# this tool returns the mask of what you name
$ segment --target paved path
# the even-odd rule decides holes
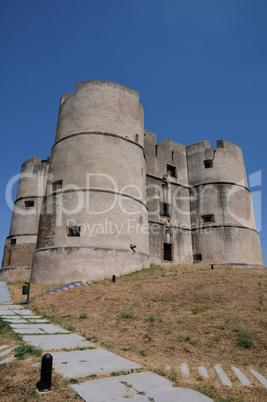
[[[195,391],[172,386],[170,381],[151,372],[139,371],[143,368],[135,363],[103,349],[97,349],[94,344],[80,336],[72,334],[56,325],[50,324],[45,320],[19,305],[13,305],[6,282],[0,282],[0,315],[2,319],[8,322],[14,332],[21,334],[25,342],[52,354],[54,369],[64,377],[73,378],[79,378],[91,376],[91,380],[70,386],[87,402],[98,402],[125,401],[125,398],[135,402],[149,401],[160,402],[201,402],[211,401],[211,399]],[[11,348],[7,345],[0,345],[0,364],[10,363],[14,358],[14,351],[16,347]],[[217,364],[214,369],[223,386],[231,387],[232,383],[221,366]],[[251,382],[241,370],[232,365],[231,369],[243,386],[252,386]],[[250,369],[251,373],[259,384],[267,388],[267,380],[257,371]],[[190,376],[190,369],[187,363],[183,362],[180,366],[181,374],[185,376]],[[205,366],[198,366],[199,375],[204,379],[210,376]],[[77,349],[82,347],[91,349],[64,351],[61,349]],[[94,379],[100,375],[107,378]],[[133,374],[120,375],[124,372]]]

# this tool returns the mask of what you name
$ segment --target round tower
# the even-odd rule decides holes
[[[37,235],[41,205],[46,186],[48,162],[38,157],[33,157],[22,164],[19,180],[17,194],[14,204],[13,212],[9,236],[6,239],[3,259],[2,268],[20,268],[25,267],[30,268],[32,263],[32,255],[36,248]]]
[[[215,264],[223,264],[257,266],[263,265],[259,235],[256,229],[251,194],[248,188],[245,167],[241,149],[233,143],[221,140],[217,142],[217,148],[211,148],[208,140],[187,146],[188,172],[190,188],[192,241],[194,262],[199,262]]]
[[[118,84],[104,81],[89,81],[77,84],[75,94],[67,94],[62,97],[59,113],[55,143],[52,149],[48,183],[40,220],[37,250],[33,255],[32,280],[38,283],[58,283],[79,280],[101,279],[112,276],[135,271],[148,265],[148,246],[147,211],[145,203],[145,183],[146,173],[144,153],[144,134],[143,109],[139,101],[138,92]]]

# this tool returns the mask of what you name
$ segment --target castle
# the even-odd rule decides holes
[[[118,84],[104,81],[88,81],[77,84],[75,93],[62,95],[55,140],[50,156],[47,161],[35,156],[22,164],[9,235],[6,240],[1,272],[2,278],[17,278],[30,279],[35,283],[52,284],[81,280],[96,280],[132,272],[147,267],[152,263],[184,264],[188,263],[227,264],[239,266],[263,266],[259,236],[255,226],[251,194],[248,188],[244,163],[241,149],[234,144],[223,140],[217,141],[217,148],[211,148],[209,141],[203,141],[187,146],[165,139],[157,144],[156,135],[144,129],[144,118],[138,92]]]

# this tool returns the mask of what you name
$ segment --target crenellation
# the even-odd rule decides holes
[[[31,270],[31,281],[38,283],[56,283],[79,280],[97,280],[132,272],[148,267],[151,263],[162,264],[184,264],[188,263],[223,264],[247,266],[263,266],[259,236],[256,230],[251,194],[248,188],[245,167],[241,149],[230,141],[218,140],[215,149],[205,140],[186,146],[166,138],[157,143],[156,134],[144,129],[144,115],[138,92],[118,84],[105,81],[86,81],[76,85],[75,93],[67,93],[61,97],[55,140],[51,154],[46,160],[36,157],[27,160],[22,165],[16,200],[14,206],[10,232],[5,244],[2,270],[12,267],[12,271],[27,268],[25,272]]]

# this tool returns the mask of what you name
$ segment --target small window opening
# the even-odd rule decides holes
[[[17,244],[16,243],[16,238],[14,238],[10,240],[10,244],[13,245]]]
[[[155,147],[155,153],[157,157],[158,154],[158,144],[156,144]]]
[[[139,142],[139,136],[140,135],[136,134],[136,139],[135,137],[136,142]]]
[[[25,201],[25,207],[28,208],[34,207],[34,201],[30,201],[32,200],[28,201]]]
[[[165,217],[170,217],[170,211],[169,204],[164,202],[160,202],[160,216]]]
[[[208,215],[204,215],[200,218],[202,218],[202,222],[205,223],[213,222],[213,223],[215,222],[214,215],[212,214]]]
[[[62,188],[62,180],[59,180],[52,183],[52,191],[54,191],[58,190]]]
[[[206,170],[208,168],[212,168],[213,166],[213,160],[205,160],[204,163]]]
[[[172,162],[174,162],[174,155],[175,151],[172,151]]]
[[[167,165],[167,174],[172,177],[176,177],[176,167],[171,165]]]
[[[172,258],[172,244],[170,243],[164,243],[163,245],[164,249],[163,252],[164,256],[163,254],[163,259],[166,261],[170,261],[174,260]]]
[[[67,237],[80,237],[80,226],[75,226],[71,227],[66,227],[67,235]]]
[[[194,262],[201,261],[202,261],[202,254],[196,254],[194,255],[193,256],[193,260]]]

